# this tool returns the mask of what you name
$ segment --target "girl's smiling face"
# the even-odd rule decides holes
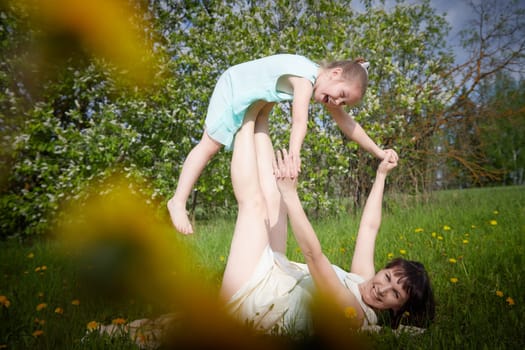
[[[399,272],[399,270],[389,269],[382,269],[371,279],[360,284],[359,287],[363,301],[372,308],[380,310],[386,310],[391,309],[395,311],[399,310],[408,300],[409,294],[404,290],[402,281],[404,277]]]
[[[314,92],[313,97],[315,101],[323,104],[328,107],[341,106],[345,105],[348,106],[352,106],[358,103],[362,98],[360,86],[354,82],[342,79],[341,75],[342,71],[339,67],[325,71],[321,71],[314,85]]]

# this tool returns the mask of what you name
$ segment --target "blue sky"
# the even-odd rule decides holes
[[[472,20],[474,15],[472,8],[468,4],[468,0],[431,0],[430,2],[432,7],[436,9],[438,14],[446,13],[446,18],[451,26],[451,29],[449,33],[449,39],[454,49],[456,56],[456,62],[463,62],[467,60],[466,54],[459,45],[459,31],[465,28],[470,20]],[[478,0],[474,2],[480,2]]]

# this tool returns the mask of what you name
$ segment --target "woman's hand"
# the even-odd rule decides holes
[[[284,195],[285,193],[294,192],[295,194],[297,187],[297,176],[295,175],[296,165],[296,161],[293,155],[289,154],[286,149],[276,151],[276,156],[273,162],[273,172],[276,177],[277,185],[280,191]]]

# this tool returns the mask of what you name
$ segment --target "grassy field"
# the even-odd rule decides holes
[[[404,335],[396,336],[388,330],[366,337],[371,348],[434,349],[525,349],[524,302],[525,278],[524,273],[525,187],[505,187],[436,192],[427,202],[415,197],[387,195],[386,199],[383,224],[377,244],[376,257],[378,270],[394,255],[420,261],[429,269],[437,302],[437,316],[435,322],[424,334],[415,336]],[[0,349],[129,349],[133,346],[124,338],[109,339],[86,333],[88,327],[97,324],[124,324],[136,318],[151,317],[177,308],[178,304],[158,291],[159,287],[148,279],[153,273],[130,266],[126,275],[138,276],[139,283],[151,288],[150,299],[138,287],[136,296],[128,290],[122,291],[112,278],[104,280],[94,289],[87,288],[78,277],[79,266],[84,262],[68,259],[76,253],[64,252],[55,241],[24,243],[10,241],[0,243]],[[191,260],[178,260],[177,267],[199,277],[214,292],[218,286],[227,255],[234,221],[224,219],[197,223],[198,233],[191,237],[179,237],[169,232],[179,248],[191,250],[194,254]],[[314,226],[325,249],[325,253],[333,263],[347,269],[350,264],[359,217],[350,216],[316,221]],[[192,289],[199,296],[197,284],[183,283],[178,279],[177,285],[167,283],[167,289]],[[292,260],[302,261],[301,256],[294,241],[289,239],[288,254]],[[156,242],[155,258],[168,248],[165,243]],[[137,217],[129,225],[136,231],[142,218]],[[148,250],[148,243],[139,239],[139,246]],[[86,235],[80,229],[77,235]],[[112,265],[102,265],[102,270]],[[227,333],[222,336],[237,337]]]

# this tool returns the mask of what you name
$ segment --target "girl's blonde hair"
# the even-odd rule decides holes
[[[322,63],[321,66],[325,69],[342,68],[342,75],[343,79],[353,82],[357,82],[360,86],[362,95],[363,97],[367,89],[368,81],[368,73],[366,69],[361,65],[367,61],[361,57],[359,57],[353,60],[348,60],[334,61],[327,63]]]

